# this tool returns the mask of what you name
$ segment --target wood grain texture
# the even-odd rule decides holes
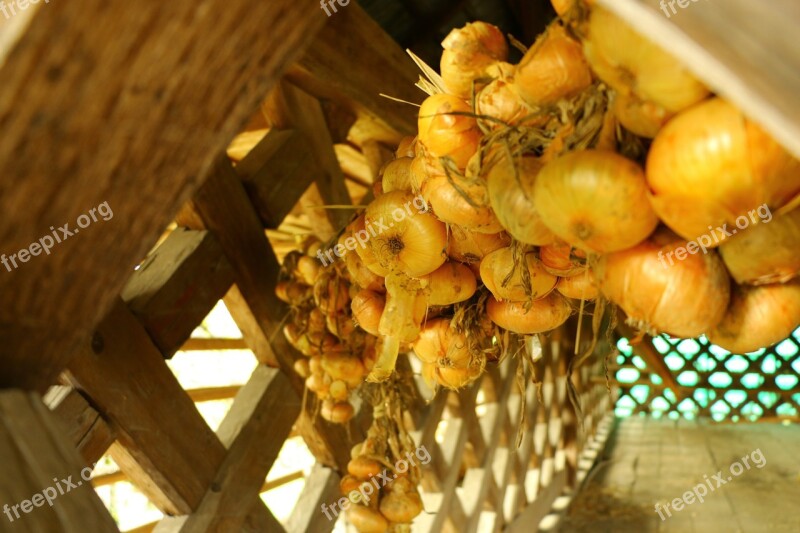
[[[98,412],[79,391],[67,386],[56,386],[51,389],[43,399],[48,406],[66,429],[66,437],[76,448],[87,464],[93,464],[97,462],[113,443],[115,439],[114,432]]]
[[[12,254],[49,233],[49,226],[74,225],[79,215],[106,201],[115,214],[111,220],[93,225],[54,248],[49,256],[33,258],[16,270],[0,272],[0,290],[6,303],[0,310],[0,386],[12,385],[43,390],[66,364],[83,335],[106,314],[134,266],[153,244],[181,205],[202,181],[213,161],[255,111],[279,75],[303,50],[326,20],[317,3],[310,0],[274,0],[256,3],[245,0],[183,0],[149,3],[110,3],[100,0],[52,2],[36,13],[35,19],[8,56],[0,72],[0,177],[0,239],[2,253]]]
[[[55,531],[69,533],[84,533],[89,525],[94,533],[118,532],[115,523],[89,483],[81,479],[82,468],[90,468],[64,436],[62,427],[36,394],[15,390],[0,391],[0,503],[8,504],[13,522],[4,514],[0,518],[3,531],[32,533]],[[57,484],[63,491],[61,495],[57,490],[51,506],[41,500],[36,508],[28,501],[27,515],[20,506],[15,512],[11,506],[17,505],[48,489],[55,490]],[[74,486],[70,488],[59,480],[69,480]]]
[[[765,3],[746,0],[703,1],[693,2],[683,9],[676,6],[675,13],[668,7],[664,13],[659,6],[660,0],[598,0],[606,7],[628,21],[636,28],[677,58],[700,79],[715,91],[742,109],[745,114],[763,127],[796,156],[800,158],[800,103],[796,97],[800,92],[800,49],[797,45],[797,29],[800,24],[800,4],[794,0],[771,0]]]

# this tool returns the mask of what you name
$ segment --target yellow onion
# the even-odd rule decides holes
[[[323,400],[329,398],[330,377],[323,375],[325,374],[312,373],[310,377],[306,379],[305,384],[308,389],[317,394],[318,397]]]
[[[422,502],[415,485],[405,477],[401,476],[391,482],[385,489],[386,495],[381,499],[379,508],[381,513],[391,522],[399,524],[411,523],[413,519],[421,513],[423,509]]]
[[[490,296],[487,304],[487,313],[492,322],[504,329],[520,334],[530,334],[547,332],[560,326],[568,319],[572,312],[571,307],[567,299],[557,292],[553,292],[544,298],[529,303],[505,301],[500,301]]]
[[[419,141],[431,155],[437,158],[450,157],[457,167],[463,169],[477,150],[481,139],[481,134],[477,126],[477,122],[473,116],[473,110],[467,102],[455,96],[444,94],[437,94],[427,98],[420,108],[418,121]]]
[[[529,105],[520,95],[514,83],[514,72],[516,67],[507,63],[497,63],[488,69],[487,74],[493,79],[478,94],[475,102],[477,114],[481,116],[485,125],[494,130],[507,126],[518,126],[533,127],[541,125],[547,121],[547,116],[536,108]]]
[[[368,333],[375,336],[379,336],[379,325],[386,303],[385,297],[375,292],[365,289],[358,292],[353,299],[351,303],[351,308],[353,316],[359,327]]]
[[[653,142],[647,161],[647,179],[652,193],[651,202],[658,216],[674,231],[688,240],[697,240],[702,236],[711,236],[711,246],[716,246],[728,237],[738,217],[743,216],[765,204],[775,211],[787,204],[800,193],[800,163],[782,148],[757,125],[744,117],[740,111],[724,100],[715,97],[677,116],[664,127]]]
[[[322,267],[319,261],[307,255],[304,255],[298,259],[297,266],[297,273],[300,278],[307,285],[312,286],[314,285]]]
[[[592,82],[592,75],[579,42],[569,36],[564,27],[559,24],[551,24],[548,29],[527,52],[519,64],[515,73],[514,83],[522,98],[531,106],[543,106],[555,103],[562,99],[572,97],[590,86]]]
[[[317,306],[325,313],[339,311],[345,308],[349,303],[349,288],[347,283],[342,279],[334,275],[333,271],[329,271],[319,277],[314,287],[314,299]]]
[[[657,104],[669,112],[676,113],[706,98],[709,93],[708,89],[683,67],[681,63],[666,51],[644,37],[615,15],[603,8],[597,6],[592,9],[589,22],[589,37],[584,43],[584,52],[595,73],[605,82],[621,94]]]
[[[504,230],[490,205],[486,184],[481,178],[473,179],[452,175],[429,178],[422,186],[421,193],[437,217],[444,222],[452,224],[458,224],[475,232],[492,234]]]
[[[501,30],[495,26],[481,21],[468,24],[462,28],[452,30],[442,43],[444,50],[441,58],[440,69],[443,80],[448,91],[463,98],[470,98],[473,93],[473,82],[485,75],[486,69],[496,61],[504,61],[508,55],[508,46]]]
[[[524,243],[539,246],[549,244],[555,241],[555,236],[544,223],[533,205],[533,190],[536,178],[543,165],[541,161],[532,157],[522,157],[513,159],[508,152],[501,150],[491,157],[485,168],[490,205],[502,226],[517,240]]]
[[[368,268],[356,250],[357,253],[350,252],[346,254],[344,259],[346,268],[350,278],[358,288],[362,288],[371,290],[382,293],[385,292],[384,285],[384,278],[376,274]],[[356,249],[361,247],[359,244]]]
[[[579,250],[574,249],[567,243],[557,240],[557,242],[546,246],[542,246],[539,251],[539,257],[545,270],[551,274],[562,277],[570,277],[578,274],[584,271],[586,266],[586,258],[585,254]]]
[[[509,245],[511,241],[508,235],[504,232],[493,234],[486,234],[473,232],[455,224],[450,224],[449,229],[448,256],[452,259],[459,262],[467,264],[478,264],[489,253],[493,251]]]
[[[354,409],[352,405],[346,402],[337,403],[331,400],[324,400],[320,412],[321,416],[327,421],[338,424],[342,424],[351,420],[354,414]]]
[[[681,338],[693,338],[709,331],[721,321],[730,300],[730,279],[718,254],[712,250],[704,255],[695,245],[693,254],[688,253],[689,245],[667,230],[657,232],[652,238],[633,248],[601,257],[595,269],[600,290],[604,295],[623,309],[629,318],[629,323],[640,330],[653,334],[664,332]]]
[[[450,319],[434,319],[427,322],[420,332],[419,336],[413,344],[413,349],[418,358],[425,363],[434,364],[440,366],[450,366],[465,367],[469,365],[471,357],[466,336],[457,332],[452,328]]]
[[[347,384],[344,381],[338,380],[332,382],[329,388],[330,395],[332,399],[338,402],[343,402],[347,400],[349,395],[349,392]]]
[[[421,279],[425,292],[428,306],[446,306],[467,300],[475,293],[477,286],[476,278],[470,269],[466,266],[457,262],[447,262],[437,270]]]
[[[613,103],[613,111],[615,116],[626,129],[640,136],[653,139],[662,128],[674,115],[655,103],[639,100],[628,95],[618,94]]]
[[[731,298],[731,303],[722,321],[707,334],[711,342],[733,353],[744,354],[766,347],[788,338],[800,325],[800,283],[796,280],[789,283],[754,287],[744,286],[734,286]]]
[[[323,353],[321,357],[321,365],[326,374],[330,376],[333,381],[339,380],[343,381],[351,388],[355,388],[360,385],[366,372],[362,362],[360,358],[346,353],[335,352]]]
[[[350,505],[346,512],[348,520],[356,529],[360,533],[383,533],[389,530],[389,523],[381,513],[369,507],[362,505]]]
[[[347,469],[348,473],[359,480],[367,480],[378,476],[384,469],[380,462],[361,455],[352,459],[348,462]]]
[[[368,230],[365,222],[367,216],[363,213],[347,228],[352,228],[351,234],[360,236],[362,242],[368,243],[363,246],[360,243],[355,247],[356,253],[364,266],[377,277],[382,278],[389,274],[390,270],[382,265],[369,242],[370,239],[377,234],[378,229],[370,224],[370,230]],[[374,279],[366,274],[362,275],[357,271],[354,279],[361,287],[364,282],[367,288],[371,286],[374,288]],[[354,268],[359,265],[353,263]]]
[[[551,0],[551,3],[554,9],[559,16],[563,16],[571,9],[575,6],[583,4],[584,5],[591,6],[595,4],[595,0]]]
[[[555,288],[558,278],[546,272],[534,253],[525,253],[524,257],[518,257],[516,265],[514,259],[514,251],[510,246],[495,251],[487,255],[483,260],[480,267],[481,278],[488,290],[498,299],[516,301],[526,301],[539,299],[547,295]],[[527,273],[529,284],[529,290],[525,288],[523,269],[527,269]]]
[[[556,286],[556,290],[567,297],[579,300],[595,300],[599,292],[593,270],[587,267],[585,271],[570,277],[560,278]]]
[[[412,159],[415,155],[415,152],[417,139],[416,137],[407,136],[402,139],[398,145],[395,155],[398,158],[411,157]]]
[[[297,359],[294,363],[293,367],[296,373],[301,377],[305,379],[310,376],[310,368],[308,359],[303,358]]]
[[[740,284],[752,284],[757,285],[787,282],[800,274],[800,207],[784,215],[776,215],[774,219],[772,214],[767,208],[755,213],[759,216],[752,220],[752,227],[732,237],[722,244],[719,249],[721,256],[733,279]]]
[[[276,294],[280,300],[291,305],[300,305],[307,299],[312,296],[312,291],[311,287],[301,283],[290,281],[282,281],[277,284],[275,290]]]
[[[326,314],[326,325],[328,330],[338,338],[344,340],[348,339],[355,329],[355,326],[350,315],[344,312],[336,312]]]
[[[429,274],[441,266],[446,259],[447,233],[446,226],[429,213],[419,211],[420,199],[407,192],[395,191],[384,194],[373,201],[366,209],[365,224],[372,234],[368,244],[381,268],[389,272],[402,272],[411,277],[420,277]]]
[[[534,206],[550,230],[562,239],[582,250],[601,254],[626,249],[649,237],[659,222],[649,203],[644,172],[636,163],[610,151],[584,150],[569,153],[548,163],[538,174],[534,187]]]
[[[398,190],[401,191],[410,191],[412,188],[411,165],[413,161],[413,157],[402,157],[391,161],[384,166],[382,176],[382,192],[385,193]]]

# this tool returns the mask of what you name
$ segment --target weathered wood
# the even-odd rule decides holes
[[[242,334],[246,343],[259,362],[274,367],[278,367],[278,360],[268,337],[269,333],[265,331],[248,306],[238,287],[234,285],[225,296],[223,300],[227,308]]]
[[[339,488],[340,477],[338,472],[316,463],[312,469],[302,493],[288,520],[286,529],[288,533],[328,533],[333,530],[336,519],[332,511],[328,510],[328,517],[324,513],[325,506],[330,507],[342,497]]]
[[[242,529],[249,510],[253,504],[252,496],[257,494],[300,412],[300,401],[286,376],[278,370],[263,366],[259,366],[234,400],[234,404],[217,431],[218,437],[228,451],[199,507],[184,520],[166,521],[155,529],[160,533],[168,531],[238,531]]]
[[[380,118],[400,133],[406,135],[414,135],[416,130],[416,107],[382,98],[381,93],[415,103],[421,103],[425,95],[414,86],[419,77],[419,73],[411,59],[385,31],[358,5],[352,3],[332,17],[299,62],[310,73],[310,77],[294,70],[290,74],[291,79],[313,94],[335,100],[344,98],[362,105],[373,115]]]
[[[234,275],[230,265],[213,235],[202,231],[195,231],[179,228],[172,232],[168,237],[133,274],[120,295],[131,311],[137,316],[165,358],[171,358],[190,336],[193,331],[231,287]]]
[[[0,391],[0,501],[4,505],[1,530],[26,532],[55,531],[70,533],[84,533],[90,525],[93,532],[117,532],[118,528],[87,480],[93,465],[87,465],[71,444],[64,439],[63,428],[37,395],[16,390]],[[45,495],[50,498],[51,505],[46,505]]]
[[[54,386],[43,398],[45,403],[62,422],[67,431],[66,436],[72,442],[87,464],[93,464],[97,462],[113,443],[115,439],[115,435],[113,431],[97,411],[91,406],[83,395],[72,387],[64,386]]]
[[[64,368],[83,337],[112,306],[132,268],[149,249],[180,206],[198,186],[212,162],[251,115],[281,73],[301,53],[325,21],[312,0],[276,0],[258,3],[242,0],[177,1],[141,4],[109,3],[102,0],[79,0],[53,3],[40,10],[0,70],[0,174],[7,182],[0,197],[0,241],[4,254],[16,253],[50,232],[49,227],[69,223],[74,231],[78,215],[107,201],[114,218],[84,230],[60,244],[46,257],[37,257],[0,277],[0,290],[7,302],[0,310],[0,385],[44,390]]]
[[[800,52],[796,44],[796,30],[800,22],[800,7],[795,0],[774,0],[756,3],[749,0],[726,0],[722,6],[712,2],[692,2],[683,8],[656,0],[599,0],[602,4],[633,24],[636,28],[677,58],[700,79],[716,92],[733,102],[753,120],[760,124],[797,157],[800,157],[800,105],[796,97],[800,90]]]
[[[188,338],[181,347],[181,351],[209,351],[232,350],[247,350],[249,347],[244,339],[232,338]]]
[[[69,374],[76,387],[85,392],[117,433],[118,440],[171,504],[162,510],[174,514],[187,514],[197,508],[225,454],[224,447],[199,414],[193,403],[180,385],[146,332],[122,302],[118,300],[117,304],[98,327],[91,344],[85,346],[71,364]],[[139,485],[149,485],[148,479],[134,480]]]

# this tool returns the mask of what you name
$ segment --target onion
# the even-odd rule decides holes
[[[561,24],[552,24],[548,29],[527,52],[519,64],[515,73],[515,86],[524,100],[532,106],[543,106],[555,103],[562,99],[572,97],[590,86],[592,82],[592,75],[579,42],[571,38]]]
[[[769,346],[790,337],[793,331],[800,326],[800,282],[795,281],[785,284],[766,285],[757,287],[734,286],[730,306],[723,320],[707,334],[711,342],[733,353],[744,354]]]
[[[482,368],[478,364],[466,367],[435,367],[435,378],[437,383],[448,389],[457,391],[475,381],[482,373]]]
[[[458,333],[451,326],[451,321],[447,319],[436,319],[428,321],[422,329],[417,340],[413,344],[413,349],[418,358],[425,363],[434,364],[438,366],[455,366],[464,368],[468,366],[471,357],[466,336]]]
[[[359,327],[368,333],[375,336],[379,336],[379,325],[386,303],[385,297],[375,292],[366,289],[358,292],[353,299],[351,303],[351,308],[353,316]]]
[[[346,474],[346,475],[342,477],[339,484],[340,492],[344,495],[348,495],[354,491],[358,491],[361,487],[362,482],[350,474]]]
[[[349,395],[347,384],[344,381],[338,380],[332,382],[329,388],[330,394],[334,401],[342,402],[346,401]]]
[[[500,223],[517,241],[538,246],[549,244],[555,241],[555,236],[547,227],[534,207],[533,190],[536,178],[543,165],[541,161],[532,157],[511,158],[511,154],[503,150],[498,152],[495,157],[491,157],[485,168],[487,172],[487,182],[490,204]]]
[[[463,100],[455,96],[443,94],[437,94],[427,98],[420,108],[418,121],[419,141],[428,151],[435,158],[450,157],[459,169],[465,168],[470,159],[477,151],[481,136],[472,108]]]
[[[413,157],[402,157],[391,161],[384,166],[382,177],[382,191],[385,193],[397,190],[402,191],[410,191],[412,187],[411,168],[411,164],[413,161]]]
[[[409,481],[405,480],[408,486],[399,486],[404,479],[403,477],[393,482],[394,488],[388,494],[381,499],[379,507],[381,513],[391,522],[399,524],[404,524],[409,523],[422,512],[423,508],[421,499],[414,486]]]
[[[758,214],[761,219],[759,223],[727,240],[719,249],[721,256],[733,279],[740,284],[752,284],[757,285],[786,282],[800,275],[800,207],[784,215],[773,216],[768,210],[759,210]]]
[[[359,533],[383,533],[389,530],[389,524],[385,517],[379,512],[363,505],[350,505],[346,512],[349,522],[356,528]]]
[[[520,334],[530,334],[547,332],[556,328],[566,322],[572,312],[569,302],[557,292],[553,292],[544,298],[529,303],[503,301],[499,301],[494,298],[489,298],[487,305],[487,313],[492,322],[504,329]]]
[[[596,5],[592,10],[589,21],[588,38],[584,43],[584,52],[595,73],[620,94],[656,104],[669,112],[676,113],[706,98],[709,93],[708,89],[684,68],[680,62],[667,52],[644,37],[612,13]]]
[[[366,372],[361,359],[355,356],[343,353],[337,353],[323,353],[321,361],[323,370],[335,381],[337,380],[344,381],[351,388],[355,388],[359,386]]]
[[[347,467],[348,473],[360,481],[368,480],[377,476],[383,471],[383,467],[379,462],[364,456],[359,456],[349,461]]]
[[[637,135],[648,138],[654,138],[662,128],[674,115],[663,108],[651,102],[642,101],[628,95],[618,94],[613,103],[613,108],[614,114],[622,125],[627,129]]]
[[[551,245],[541,247],[539,251],[539,257],[546,271],[556,276],[565,277],[570,277],[583,272],[586,267],[585,254],[578,250],[573,249],[569,244],[559,240],[555,243]]]
[[[401,343],[413,342],[419,334],[419,330],[427,307],[424,294],[419,280],[408,278],[401,274],[390,274],[386,279],[387,293],[386,306],[382,315],[379,327],[380,334],[389,337],[397,338]]]
[[[481,116],[483,123],[491,130],[497,130],[505,126],[519,126],[532,127],[539,126],[547,121],[547,116],[543,115],[539,110],[529,105],[520,95],[514,83],[514,72],[516,67],[507,63],[497,63],[488,69],[487,73],[493,80],[480,91],[475,102],[477,114]]]
[[[435,215],[444,222],[452,224],[458,224],[475,232],[492,234],[504,230],[490,205],[486,183],[480,179],[468,179],[452,175],[450,176],[438,176],[430,178],[422,185],[421,194],[430,205]]]
[[[459,262],[469,264],[477,264],[490,252],[509,245],[511,241],[508,235],[504,232],[493,234],[485,234],[473,232],[455,224],[449,224],[449,231],[448,256],[452,259]]]
[[[597,278],[601,292],[625,311],[629,318],[628,322],[640,330],[653,334],[664,332],[677,337],[688,338],[696,337],[710,330],[723,319],[730,297],[730,279],[718,254],[713,250],[706,254],[685,255],[685,259],[673,261],[674,250],[686,244],[668,231],[659,231],[649,240],[633,248],[601,257],[596,267]]]
[[[373,272],[364,262],[358,252],[354,253],[350,252],[345,255],[345,265],[350,278],[358,287],[382,293],[385,292],[384,285],[384,278]],[[356,249],[361,248],[360,244]]]
[[[373,249],[369,244],[362,246],[360,244],[356,246],[356,253],[365,267],[375,275],[381,278],[389,274],[390,270],[383,267]],[[366,228],[366,214],[362,213],[348,228],[352,227],[352,235],[359,234],[363,237],[365,234],[368,240],[372,235]],[[360,274],[358,276],[354,276],[354,280],[362,287],[361,283],[366,283],[367,287],[372,284],[373,278],[366,276],[362,278]],[[370,226],[374,232],[378,231],[372,226]],[[351,255],[348,252],[347,256]]]
[[[344,309],[349,303],[349,288],[346,282],[342,279],[335,275],[334,271],[330,270],[325,272],[319,276],[317,282],[314,287],[314,299],[317,307],[325,313],[334,312]]]
[[[395,154],[397,158],[409,157],[413,158],[415,154],[415,151],[417,139],[416,137],[407,136],[402,139],[399,144]]]
[[[313,286],[315,283],[322,267],[319,261],[309,256],[304,255],[298,259],[297,266],[297,273],[302,280],[306,285]]]
[[[354,409],[352,405],[346,402],[335,403],[331,400],[324,400],[320,412],[321,416],[327,421],[338,424],[344,424],[353,418],[354,414]]]
[[[310,376],[310,367],[308,359],[302,358],[296,360],[293,366],[295,371],[300,377],[305,379]]]
[[[456,262],[446,262],[443,266],[421,280],[425,290],[428,306],[446,306],[467,300],[476,292],[477,284],[475,276],[467,266]]]
[[[533,253],[525,253],[523,257],[519,257],[515,265],[513,248],[507,247],[488,254],[481,263],[480,269],[482,281],[495,298],[520,302],[539,299],[547,295],[555,288],[558,278],[544,270],[543,266]],[[526,290],[523,274],[523,268],[526,268],[529,282],[529,290]]]
[[[326,325],[328,330],[337,337],[342,340],[347,340],[355,330],[355,325],[350,315],[344,312],[336,312],[326,314]]]
[[[468,24],[462,28],[452,30],[442,43],[444,50],[441,59],[440,68],[443,80],[447,89],[453,94],[465,98],[471,98],[473,94],[473,82],[477,79],[483,77],[487,68],[497,61],[504,61],[508,55],[508,47],[503,33],[495,26],[481,21]]]
[[[605,253],[626,249],[644,240],[656,227],[658,220],[647,199],[647,187],[643,171],[636,163],[610,151],[586,150],[572,152],[550,162],[539,173],[534,186],[534,205],[548,228],[559,237],[572,245],[588,252]]]
[[[566,297],[578,300],[595,300],[599,292],[593,270],[587,267],[586,271],[570,277],[560,278],[556,287],[556,290]]]
[[[765,204],[775,211],[787,204],[800,193],[800,163],[784,150],[759,127],[744,117],[740,111],[722,99],[715,98],[686,111],[668,123],[657,136],[648,155],[647,166],[647,177],[652,193],[651,202],[659,217],[674,231],[688,240],[697,240],[702,236],[713,236],[711,247],[721,243],[727,236],[723,223],[734,228],[737,217],[743,216]]]
[[[429,213],[419,211],[416,202],[420,202],[411,193],[396,191],[385,194],[373,201],[366,209],[365,223],[372,234],[368,244],[382,270],[390,272],[402,272],[411,277],[425,276],[440,267],[446,259],[447,234],[445,225]],[[369,264],[365,259],[367,266],[371,268]]]

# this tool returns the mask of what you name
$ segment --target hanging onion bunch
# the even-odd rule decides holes
[[[442,43],[444,49],[440,64],[442,77],[447,90],[452,94],[464,99],[470,99],[479,87],[475,87],[486,74],[488,68],[498,61],[506,61],[508,54],[508,47],[505,37],[497,27],[483,22],[468,23],[462,28],[452,30]]]

